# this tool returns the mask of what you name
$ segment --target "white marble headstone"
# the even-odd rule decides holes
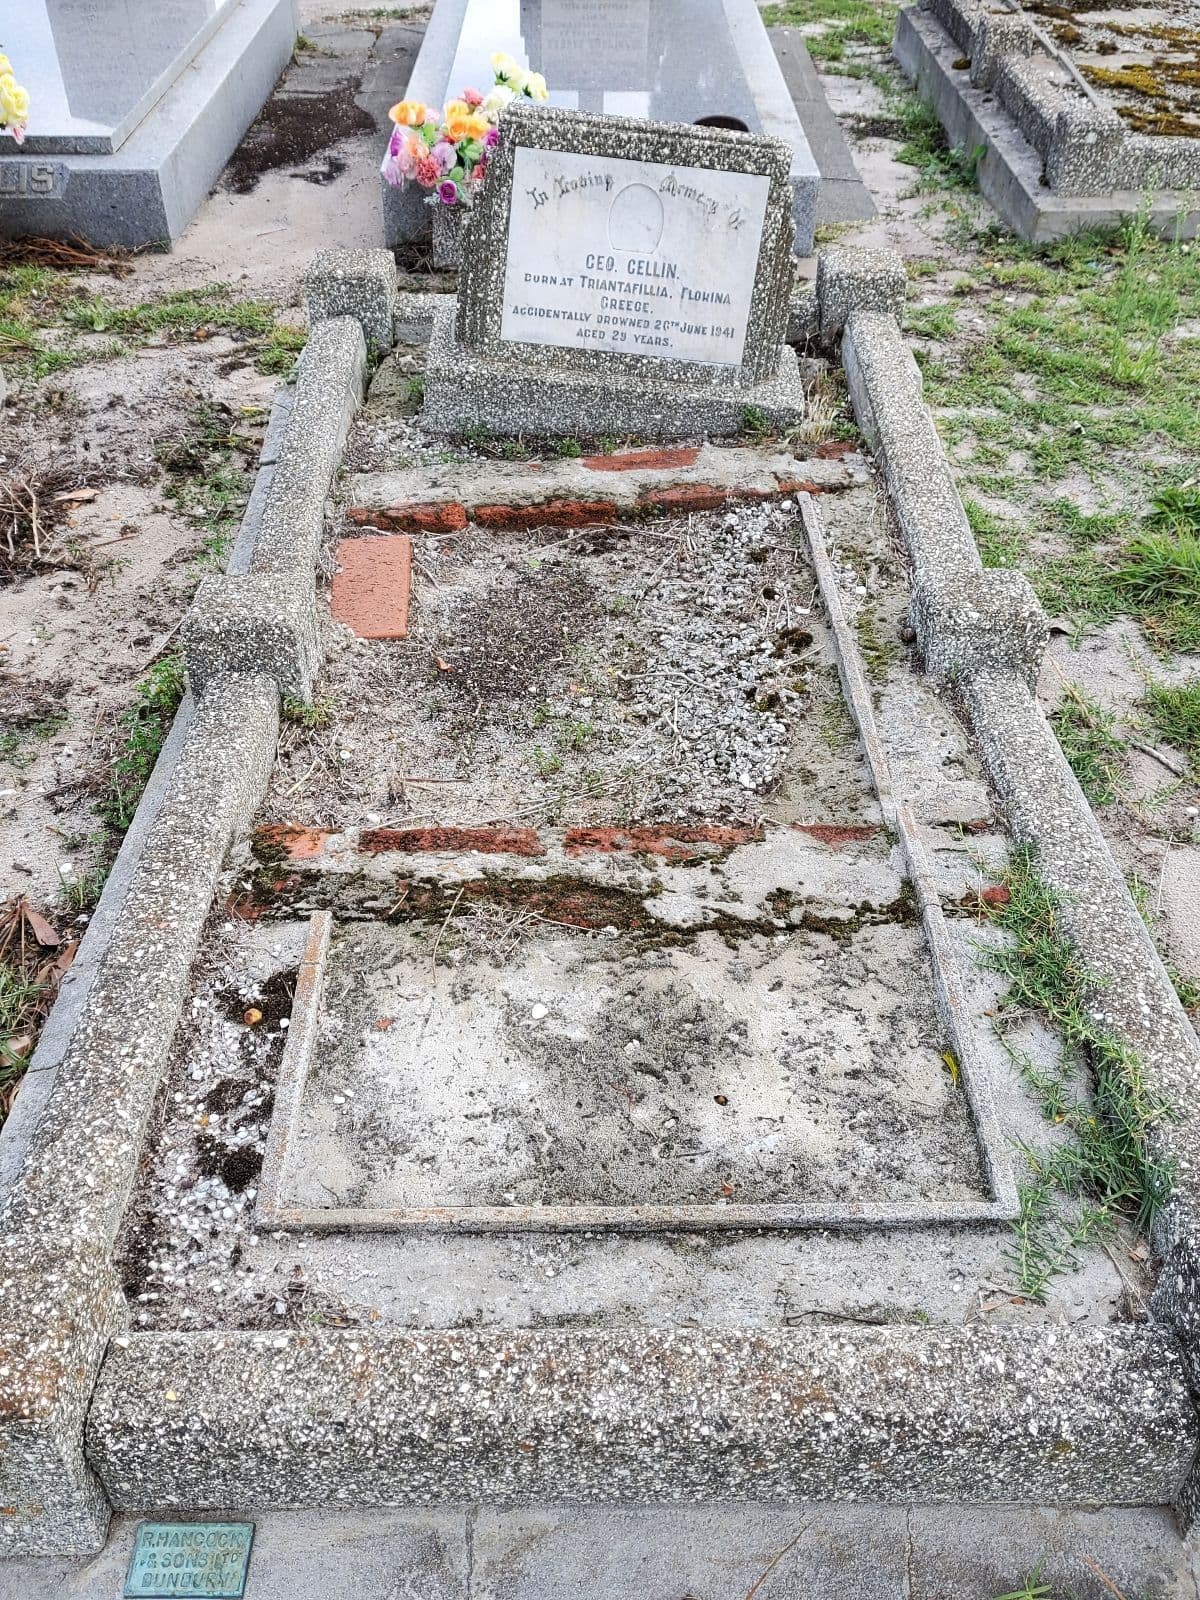
[[[503,340],[735,367],[742,361],[769,192],[767,176],[679,166],[521,146],[515,153],[501,326]]]

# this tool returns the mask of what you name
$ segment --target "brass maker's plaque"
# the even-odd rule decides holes
[[[124,1592],[126,1599],[159,1600],[163,1597],[209,1597],[213,1600],[240,1600],[244,1593],[254,1531],[254,1523],[177,1522],[171,1523],[142,1522],[137,1529]]]

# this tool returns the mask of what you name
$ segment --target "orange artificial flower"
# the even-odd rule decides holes
[[[391,107],[389,114],[392,121],[401,126],[419,127],[426,121],[427,113],[426,107],[421,102],[404,100]]]
[[[456,143],[463,140],[482,140],[491,124],[486,117],[472,110],[463,103],[456,102],[446,107],[446,130],[450,139]]]

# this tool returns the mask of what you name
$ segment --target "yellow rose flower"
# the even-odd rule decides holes
[[[501,79],[507,81],[521,72],[519,65],[511,55],[503,52],[495,52],[490,58],[491,65],[496,76]]]
[[[426,121],[427,109],[423,103],[415,101],[401,101],[391,108],[389,114],[392,121],[401,126],[420,126]]]
[[[12,72],[11,62],[5,53],[0,52],[0,76]]]
[[[524,87],[526,93],[535,101],[544,102],[548,100],[548,90],[544,76],[540,72],[526,75]]]
[[[450,139],[456,143],[463,140],[483,139],[490,125],[488,119],[465,106],[460,110],[447,106],[446,130]]]

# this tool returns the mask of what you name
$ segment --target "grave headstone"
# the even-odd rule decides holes
[[[468,85],[486,91],[492,81],[491,54],[500,50],[547,79],[551,106],[664,122],[733,127],[784,140],[788,147],[793,215],[800,254],[811,253],[820,179],[809,140],[753,0],[438,0],[403,98],[438,106]],[[431,215],[417,186],[395,188],[383,182],[384,238],[389,247],[429,236]]]
[[[723,130],[670,125],[514,103],[504,116],[499,147],[469,222],[457,302],[436,312],[426,378],[424,421],[437,432],[474,427],[495,434],[687,436],[736,433],[749,423],[786,429],[804,414],[797,358],[785,342],[793,266],[789,148],[781,141]]]
[[[62,0],[23,0],[5,9],[2,45],[31,98],[27,138],[21,149],[6,140],[0,153],[0,236],[82,237],[98,245],[137,247],[174,240],[188,223],[290,58],[298,28],[296,0]]]

